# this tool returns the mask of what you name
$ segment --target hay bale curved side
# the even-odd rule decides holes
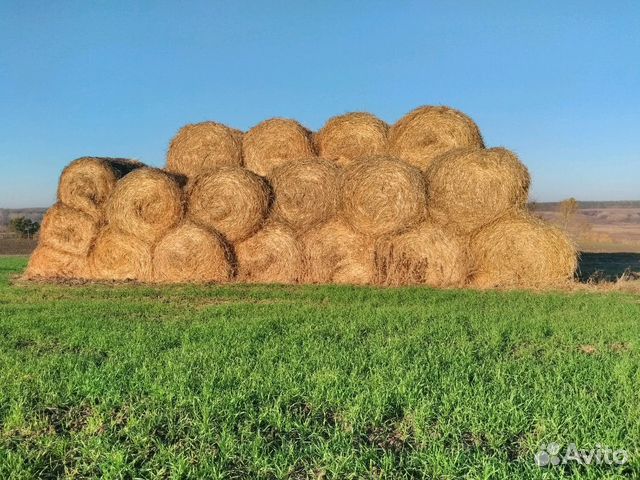
[[[244,135],[242,145],[243,157],[246,168],[261,176],[270,176],[273,169],[290,160],[305,158],[316,155],[312,144],[310,131],[294,120],[278,118],[274,118],[262,122],[251,129]]]
[[[141,163],[131,160],[115,158],[83,157],[72,161],[63,171],[60,177],[57,193],[58,200],[68,206],[81,211],[90,216],[96,221],[103,221],[103,207],[113,191],[118,180],[133,170],[145,166]]]
[[[237,242],[245,239],[258,230],[264,222],[269,211],[271,200],[271,190],[266,181],[252,172],[240,167],[220,167],[208,173],[196,176],[189,181],[186,191],[188,217],[196,223],[219,232],[230,242]]]
[[[451,151],[435,160],[425,174],[427,185],[427,202],[429,215],[437,222],[463,233],[470,233],[502,216],[512,211],[523,209],[526,205],[529,190],[530,178],[528,171],[515,154],[503,148],[490,149],[462,149]]]
[[[39,280],[84,279],[91,278],[86,256],[76,255],[58,250],[49,246],[41,244],[35,249],[30,258],[25,272],[23,278],[27,280]]]
[[[297,283],[303,274],[304,261],[302,248],[291,229],[284,225],[274,222],[270,222],[262,229],[246,240],[235,245],[235,252],[238,265],[238,277],[239,282],[264,283]]]
[[[503,218],[485,227],[472,237],[470,250],[473,263],[471,270],[471,285],[480,288],[505,287],[548,287],[564,284],[572,279],[577,267],[577,253],[574,245],[560,229],[530,215],[522,213]]]
[[[119,181],[107,203],[105,209],[107,220],[109,225],[149,243],[155,242],[181,221],[183,214],[183,194],[181,186],[183,179],[158,169],[146,168],[140,168]]]
[[[98,232],[98,224],[92,217],[80,211],[67,206],[59,201],[51,207],[46,213],[43,219],[39,237],[39,244],[47,246],[63,252],[81,256],[86,256]]]
[[[470,266],[467,243],[465,239],[436,225],[425,222],[410,231],[399,235],[383,237],[376,244],[376,270],[378,274],[378,283],[389,285],[425,284],[434,287],[461,287],[466,283]]]
[[[480,132],[473,120],[460,111],[444,106],[423,106],[415,109],[396,122],[389,130],[389,150],[391,154],[421,169],[425,170],[436,157],[450,150],[463,147],[484,148],[484,143]]]
[[[315,157],[306,159],[290,161],[276,168],[273,172],[271,182],[274,194],[274,201],[272,213],[275,220],[287,224],[298,234],[303,232],[327,220],[336,214],[338,202],[339,180],[339,171],[335,164],[325,159]]]
[[[155,247],[153,254],[153,277],[156,282],[224,282],[230,280],[233,275],[231,253],[223,238],[216,232],[205,229],[190,222],[184,222],[161,239]]]
[[[242,166],[242,132],[228,127],[222,124],[214,122],[204,122],[183,126],[171,141],[167,155],[167,170],[176,173],[188,176],[196,175],[220,166]]]
[[[426,185],[422,173],[414,167],[391,157],[372,157],[356,161],[346,167],[342,173],[342,186],[340,206],[340,214],[352,228],[361,233],[375,237],[407,230],[416,225],[426,217]]]
[[[374,242],[366,236],[356,232],[343,221],[338,219],[333,219],[309,231],[301,237],[302,244],[305,256],[305,272],[303,278],[303,283],[312,283],[325,284],[329,283],[350,284],[371,284],[375,278],[374,249]]]
[[[130,234],[113,227],[106,227],[99,234],[89,255],[88,263],[92,278],[103,280],[129,280],[148,281],[152,279],[152,254],[150,245]]]
[[[388,150],[388,141],[387,137],[389,128],[387,124],[370,113],[362,112],[354,112],[330,118],[326,123],[314,136],[314,142],[319,156],[334,161],[339,165],[343,166],[362,157],[368,157],[387,154]]]

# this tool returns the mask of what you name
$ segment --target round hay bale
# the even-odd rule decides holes
[[[335,215],[337,209],[339,185],[339,171],[333,162],[315,157],[306,159],[290,161],[276,168],[273,172],[271,182],[274,194],[273,215],[275,219],[288,225],[297,233],[301,233],[325,221]]]
[[[242,282],[263,283],[280,283],[285,284],[298,282],[303,273],[304,260],[301,246],[291,230],[287,226],[273,222],[271,222],[253,236],[235,246],[235,250],[238,267],[238,280]]]
[[[244,134],[242,147],[245,167],[261,176],[269,176],[273,169],[287,161],[305,158],[315,155],[311,140],[311,133],[295,120],[278,118],[274,118],[262,122]]]
[[[220,166],[242,166],[242,132],[228,127],[222,124],[213,122],[203,122],[195,124],[190,124],[181,128],[170,144],[167,156],[167,170],[188,176],[200,174]]]
[[[23,278],[28,280],[43,279],[81,279],[90,277],[86,256],[75,255],[67,252],[61,251],[46,245],[39,245],[32,254]]]
[[[336,162],[342,166],[360,158],[386,154],[388,150],[387,138],[388,130],[388,125],[370,113],[355,112],[331,118],[314,136],[314,140],[318,154],[322,157]]]
[[[360,233],[372,236],[378,236],[395,233],[409,229],[424,219],[426,208],[426,185],[422,173],[417,169],[392,157],[374,157],[355,161],[343,170],[342,183],[341,214],[350,226]]]
[[[565,283],[572,279],[577,267],[577,253],[575,247],[568,237],[559,229],[528,214],[522,213],[505,217],[485,227],[472,237],[470,251],[473,262],[471,273],[471,285],[480,288],[503,287],[547,287]]]
[[[67,206],[59,201],[47,211],[42,222],[39,238],[39,244],[48,246],[57,250],[75,255],[86,256],[98,231],[98,226],[96,221],[88,215],[80,211]]]
[[[301,237],[305,255],[305,273],[303,279],[303,283],[315,283],[368,284],[373,282],[375,276],[374,253],[374,242],[366,236],[353,231],[343,220],[333,219],[311,230]]]
[[[391,154],[421,169],[425,170],[436,157],[450,150],[463,147],[484,148],[482,137],[476,124],[467,116],[461,112],[454,109],[442,106],[423,106],[414,110],[402,118],[389,129],[389,149]]]
[[[233,275],[230,250],[220,235],[189,222],[185,222],[171,231],[159,241],[154,250],[153,259],[154,280],[158,282],[221,282],[228,281]]]
[[[183,195],[181,185],[182,179],[158,169],[146,168],[141,168],[129,174],[118,183],[105,207],[108,224],[149,243],[155,242],[181,221],[183,213]]]
[[[142,163],[132,160],[113,158],[84,157],[73,161],[62,172],[58,187],[57,196],[59,201],[90,216],[96,221],[103,221],[103,206],[113,191],[118,180],[131,171],[144,166]]]
[[[265,180],[253,173],[241,167],[221,167],[208,173],[199,175],[190,179],[186,191],[188,216],[196,223],[219,232],[230,242],[235,242],[243,240],[258,230],[264,222],[269,210],[271,199],[271,191]]]
[[[526,168],[511,151],[501,148],[486,149],[463,149],[452,151],[438,158],[425,173],[427,184],[427,202],[429,215],[437,222],[463,233],[470,233],[502,216],[514,210],[524,209],[527,201],[530,177]]]
[[[398,235],[383,237],[376,243],[376,269],[379,276],[377,282],[387,285],[396,285],[423,284],[435,287],[462,287],[466,282],[469,270],[469,261],[467,243],[464,239],[431,223],[424,222],[417,227],[409,231]]]
[[[93,278],[104,280],[129,280],[148,281],[152,279],[152,253],[149,245],[135,236],[112,227],[107,227],[100,232],[89,255],[89,267]]]

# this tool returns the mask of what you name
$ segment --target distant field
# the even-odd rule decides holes
[[[32,239],[12,238],[0,238],[0,255],[27,255],[31,253],[35,248],[37,244],[37,240]]]
[[[25,268],[25,258],[1,258],[0,271],[0,478],[338,478],[505,478],[638,478],[640,474],[640,326],[640,297],[624,294],[439,291],[422,288],[383,289],[330,286],[183,286],[177,287],[10,284],[9,279]],[[536,467],[533,459],[540,445],[554,442],[589,450],[599,444],[631,452],[626,465]]]
[[[623,202],[610,204],[606,201],[601,205],[597,202],[583,202],[580,209],[576,214],[571,216],[566,226],[556,204],[542,204],[536,206],[536,213],[543,218],[567,229],[578,245],[580,250],[588,252],[631,252],[640,253],[640,207],[637,202]]]

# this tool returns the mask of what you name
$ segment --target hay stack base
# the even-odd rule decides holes
[[[92,278],[100,280],[126,280],[149,281],[153,280],[152,255],[151,248],[147,243],[132,235],[112,227],[108,227],[100,233],[89,256],[89,266]]]
[[[522,213],[501,219],[483,229],[472,238],[470,250],[473,263],[471,270],[471,285],[480,288],[507,287],[524,287],[537,288],[565,284],[572,279],[577,268],[577,253],[574,245],[561,230],[530,215]]]
[[[306,233],[301,239],[305,256],[304,283],[327,284],[331,283],[346,284],[368,284],[373,283],[375,278],[374,247],[374,241],[368,237],[355,231],[343,221],[334,219]]]
[[[467,244],[463,238],[432,223],[426,222],[411,230],[396,236],[381,238],[376,245],[376,270],[378,275],[377,282],[384,285],[418,285],[422,284],[434,287],[462,287],[467,280],[470,268]]]
[[[302,249],[292,230],[284,225],[276,223],[270,223],[251,237],[236,245],[235,251],[238,267],[238,281],[252,283],[280,283],[285,284],[296,283],[302,278],[304,262]]]
[[[46,280],[81,279],[91,278],[92,276],[89,270],[86,257],[65,252],[56,249],[45,245],[39,245],[30,257],[28,265],[23,278],[27,280]]]
[[[153,281],[160,282],[182,283],[187,282],[225,282],[230,280],[234,274],[230,249],[218,233],[204,229],[187,221],[168,233],[156,246],[153,255]]]

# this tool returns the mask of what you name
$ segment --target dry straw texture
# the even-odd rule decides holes
[[[40,245],[45,245],[52,248],[75,255],[86,256],[98,232],[97,222],[88,215],[80,211],[67,206],[65,204],[58,202],[48,210],[43,219],[39,240]]]
[[[271,180],[274,192],[273,215],[275,219],[288,225],[298,234],[303,232],[327,220],[336,213],[338,199],[339,179],[339,171],[333,162],[316,157],[306,159],[287,162],[274,170]]]
[[[152,262],[151,249],[148,244],[136,237],[112,227],[107,227],[99,233],[89,257],[89,266],[93,278],[104,280],[129,280],[148,281],[152,279]]]
[[[376,243],[376,263],[379,283],[390,285],[424,284],[435,287],[460,287],[465,284],[470,268],[467,243],[463,238],[436,225],[425,222],[414,229],[396,236],[383,237]]]
[[[233,271],[229,249],[220,235],[189,222],[185,222],[171,231],[156,245],[153,255],[154,280],[160,282],[222,282],[227,281],[233,276]]]
[[[183,214],[183,196],[180,178],[157,169],[147,168],[141,168],[129,174],[118,183],[105,207],[109,225],[151,244],[160,238],[180,222]]]
[[[310,132],[296,121],[288,119],[274,118],[263,122],[254,127],[243,136],[243,154],[245,167],[261,176],[269,176],[274,168],[290,160],[306,158],[315,154],[312,144]]]
[[[73,279],[86,278],[90,277],[88,269],[86,256],[75,255],[55,249],[51,247],[40,244],[32,254],[29,260],[28,266],[23,278],[28,279]]]
[[[387,141],[388,125],[370,113],[356,112],[331,118],[314,137],[315,145],[320,156],[336,162],[342,166],[360,158],[386,154],[388,149]]]
[[[426,187],[423,175],[418,169],[391,157],[374,157],[355,161],[343,170],[342,185],[341,214],[350,226],[360,233],[372,236],[379,236],[398,232],[411,228],[424,219],[426,207]]]
[[[228,241],[235,242],[243,240],[258,230],[267,216],[271,200],[271,193],[268,184],[259,176],[241,167],[221,167],[211,172],[194,177],[189,182],[186,195],[188,204],[187,209],[188,215],[194,222],[222,233]]]
[[[281,224],[270,222],[264,228],[248,239],[236,245],[235,251],[238,265],[238,280],[242,282],[265,283],[297,283],[303,274],[303,254],[301,246],[291,229]]]
[[[452,151],[436,159],[426,173],[428,199],[427,203],[430,217],[439,223],[464,233],[470,233],[513,210],[523,209],[527,202],[530,177],[526,168],[512,152],[502,148],[486,149],[463,149]]]
[[[341,220],[334,219],[307,232],[301,239],[305,255],[305,273],[303,281],[307,283],[318,283],[365,284],[372,283],[375,275],[374,260],[374,245],[372,240],[366,236],[356,232]]]
[[[405,116],[392,126],[389,132],[389,145],[390,153],[416,166],[424,171],[436,157],[452,149],[464,147],[483,148],[484,144],[478,127],[470,118],[461,112],[447,107],[439,106],[424,106],[416,109]]]
[[[473,261],[471,282],[473,286],[481,288],[502,287],[541,287],[566,283],[572,278],[577,267],[577,255],[574,245],[561,230],[527,214],[522,213],[503,218],[482,229],[471,240],[471,253]]]
[[[196,175],[220,166],[242,166],[242,132],[228,127],[223,124],[212,122],[184,125],[173,139],[169,147],[167,158],[167,170],[188,176]]]
[[[63,171],[60,178],[58,189],[58,200],[71,207],[81,211],[92,217],[96,221],[103,221],[103,205],[110,196],[120,178],[135,169],[144,166],[139,162],[124,159],[108,158],[84,157],[71,162]]]

